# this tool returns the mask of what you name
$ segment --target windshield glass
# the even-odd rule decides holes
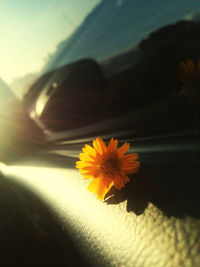
[[[198,1],[194,0],[189,1],[185,0],[181,1],[181,8],[177,1],[167,0],[169,1],[149,1],[145,0],[141,1],[123,0],[79,0],[75,1],[59,0],[46,0],[42,1],[36,0],[22,0],[12,1],[2,0],[0,4],[0,14],[1,18],[0,25],[1,35],[0,40],[1,44],[0,57],[0,78],[9,85],[12,90],[18,97],[22,98],[25,90],[30,86],[33,81],[44,73],[71,62],[84,58],[92,58],[100,61],[109,58],[114,55],[134,47],[142,40],[148,37],[150,33],[164,26],[178,21],[184,18],[190,18],[199,6]]]
[[[22,0],[12,1],[2,0],[0,3],[0,28],[1,34],[0,41],[1,45],[0,54],[0,78],[6,82],[13,90],[16,95],[21,96],[25,86],[38,76],[50,58],[56,50],[58,45],[69,38],[70,35],[74,32],[84,19],[101,0],[87,0],[71,1],[61,0],[57,1],[53,0],[46,0],[42,1],[38,0]]]

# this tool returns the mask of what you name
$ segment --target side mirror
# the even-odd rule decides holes
[[[94,60],[86,59],[66,65],[42,76],[30,89],[27,95],[25,96],[24,101],[33,119],[39,120],[43,124],[45,128],[56,131],[66,130],[87,125],[91,123],[100,121],[106,116],[107,104],[105,95],[106,89],[106,81],[99,65]],[[37,95],[35,98],[33,94]]]

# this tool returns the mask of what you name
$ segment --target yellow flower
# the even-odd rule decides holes
[[[180,80],[184,83],[188,83],[200,81],[200,60],[197,61],[197,64],[194,63],[191,59],[187,59],[185,62],[183,61],[180,63],[178,71],[179,73]]]
[[[86,144],[84,148],[82,149],[84,153],[80,153],[80,161],[76,161],[76,167],[80,169],[80,173],[83,175],[84,179],[92,179],[88,187],[89,191],[95,193],[98,199],[103,200],[106,194],[113,184],[118,190],[123,188],[126,183],[130,181],[129,177],[125,174],[130,174],[135,173],[138,169],[140,164],[137,160],[139,155],[135,153],[124,155],[130,149],[130,143],[124,143],[117,151],[118,140],[112,138],[107,146],[101,138],[97,136],[96,140],[93,140],[93,147]]]
[[[178,71],[179,77],[182,83],[182,90],[180,91],[180,95],[186,95],[189,99],[191,103],[195,102],[199,102],[200,96],[200,60],[198,60],[196,64],[190,59],[188,59],[184,62],[181,62]]]

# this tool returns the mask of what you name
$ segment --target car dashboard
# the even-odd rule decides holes
[[[200,33],[199,12],[196,13],[197,4],[194,0],[189,4],[184,1],[182,9],[178,8],[178,4],[170,4],[163,14],[164,23],[158,23],[162,14],[155,14],[149,21],[149,25],[137,24],[138,37],[134,43],[126,36],[127,28],[118,44],[129,42],[129,48],[115,52],[115,43],[107,46],[108,55],[104,57],[99,54],[92,56],[92,50],[80,57],[72,56],[81,39],[85,45],[90,39],[86,38],[91,25],[92,13],[82,23],[68,41],[60,44],[69,48],[74,44],[69,62],[63,62],[69,51],[64,49],[52,56],[50,62],[40,75],[28,88],[21,101],[14,99],[1,110],[2,136],[6,137],[7,142],[2,142],[0,157],[0,196],[1,266],[60,266],[122,266],[149,267],[200,266],[200,205],[199,184],[200,162],[200,120],[199,116],[200,98],[200,41],[198,37]],[[92,146],[93,140],[100,136],[108,145],[110,138],[116,138],[120,147],[125,141],[130,144],[129,153],[137,153],[139,157],[140,167],[136,173],[129,175],[131,181],[120,191],[113,185],[101,201],[87,189],[88,183],[75,166],[85,144]],[[97,8],[109,6],[111,2],[123,10],[114,12],[120,16],[125,8],[134,6],[132,2],[128,1],[102,1]],[[166,16],[174,5],[174,16]],[[102,43],[94,36],[96,47]],[[88,31],[82,30],[89,22]],[[141,2],[145,5],[149,5],[146,0]],[[86,51],[84,45],[80,51]]]

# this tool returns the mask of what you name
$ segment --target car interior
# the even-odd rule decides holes
[[[116,0],[38,1],[21,1],[4,1],[0,4],[2,12],[2,45],[0,69],[0,141],[0,219],[1,247],[0,267],[45,267],[84,266],[177,267],[200,267],[200,196],[199,192],[200,158],[200,9],[198,1]],[[99,161],[99,154],[108,156],[110,148],[112,158],[115,152],[111,148],[111,142],[118,142],[117,153],[121,153],[125,143],[130,148],[124,158],[130,159],[132,155],[137,155],[138,167],[132,172],[127,172],[128,182],[122,186],[116,183],[119,170],[115,165],[112,179],[102,199],[91,188],[89,179],[100,180],[96,173],[90,174],[91,166],[76,167],[86,162],[82,159],[89,156],[90,164],[94,150]],[[95,146],[98,140],[103,140],[100,147]]]

